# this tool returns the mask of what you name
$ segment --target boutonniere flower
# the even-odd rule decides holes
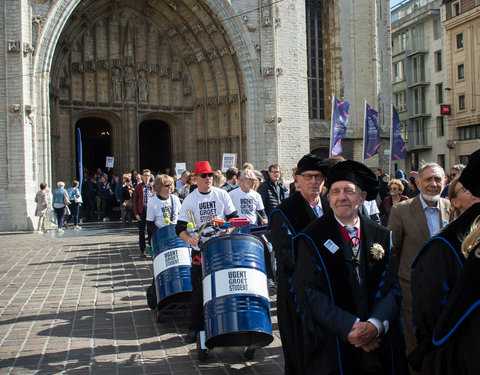
[[[380,260],[384,257],[385,253],[385,252],[382,246],[378,243],[374,243],[370,249],[370,252],[375,260]]]

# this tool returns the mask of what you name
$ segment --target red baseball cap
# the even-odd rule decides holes
[[[195,169],[194,173],[196,174],[209,173],[214,173],[208,161],[200,161],[195,164]]]

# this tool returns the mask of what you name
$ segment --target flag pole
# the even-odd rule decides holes
[[[364,102],[364,120],[363,125],[364,123],[363,132],[363,137],[362,154],[362,163],[364,163],[365,154],[365,150],[366,126],[367,108],[367,99],[365,99]]]
[[[389,165],[389,176],[391,176],[392,155],[393,149],[393,134],[394,116],[394,106],[392,102],[391,107],[391,117],[390,136],[390,146]]]
[[[332,156],[333,144],[332,145],[333,137],[333,129],[334,125],[333,120],[334,114],[335,96],[333,92],[332,91],[331,97],[332,95],[332,102],[331,121],[330,138],[330,142],[329,157],[331,157]]]

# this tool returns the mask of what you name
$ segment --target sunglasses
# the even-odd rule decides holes
[[[213,173],[201,173],[200,176],[201,178],[212,177],[213,177]]]
[[[171,184],[167,184],[162,187],[166,187],[170,188],[172,185]]]

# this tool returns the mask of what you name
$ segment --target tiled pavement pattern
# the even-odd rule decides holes
[[[253,361],[246,361],[242,355],[229,353],[211,354],[205,362],[198,361],[195,344],[186,344],[183,337],[187,330],[188,320],[184,317],[167,318],[160,325],[154,321],[154,314],[146,305],[145,290],[152,280],[152,263],[150,258],[140,259],[137,243],[137,230],[132,227],[122,227],[120,223],[87,224],[80,232],[69,229],[62,235],[53,230],[41,235],[30,233],[0,234],[0,374],[183,374],[283,374],[283,359],[275,312],[275,301],[272,295],[272,318],[275,340],[267,347],[257,350]]]

